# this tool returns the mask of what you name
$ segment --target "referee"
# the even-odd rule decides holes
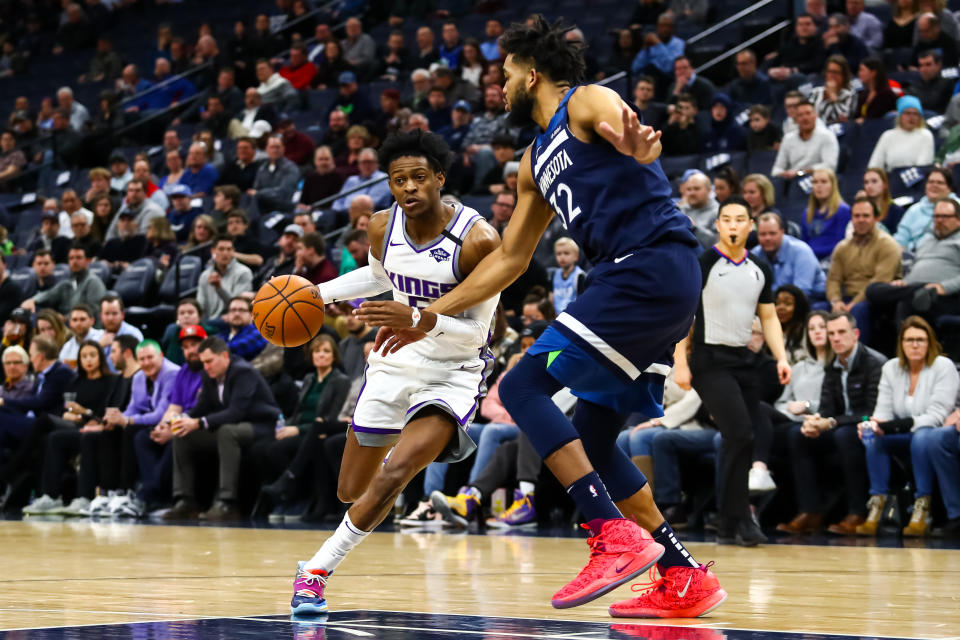
[[[788,384],[792,372],[786,359],[781,327],[775,313],[772,289],[773,273],[767,264],[750,256],[745,247],[752,225],[748,204],[738,197],[731,197],[721,205],[716,223],[718,242],[700,257],[703,287],[692,333],[693,348],[688,364],[687,351],[690,336],[678,344],[675,354],[675,383],[688,390],[692,383],[721,433],[724,453],[718,507],[722,518],[717,542],[753,546],[767,540],[750,514],[748,484],[752,453],[753,426],[756,422],[760,407],[759,384],[749,348],[754,317],[759,315],[766,343],[776,360],[780,384]]]

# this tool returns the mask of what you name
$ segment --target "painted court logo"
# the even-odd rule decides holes
[[[431,257],[435,259],[438,263],[443,262],[449,260],[451,256],[449,252],[448,252],[442,248],[438,248],[431,251],[430,252]]]

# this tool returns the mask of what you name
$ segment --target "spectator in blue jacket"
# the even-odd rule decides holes
[[[785,233],[785,226],[781,216],[776,213],[769,212],[761,215],[757,221],[757,229],[758,245],[751,250],[752,255],[766,259],[773,271],[774,279],[771,288],[775,290],[786,284],[791,284],[797,287],[809,298],[814,300],[823,299],[825,293],[826,277],[814,252],[806,243]]]
[[[672,76],[674,60],[685,53],[685,41],[673,35],[675,26],[673,16],[668,12],[663,12],[659,17],[657,22],[656,33],[649,33],[644,37],[643,47],[638,53],[633,62],[632,69],[634,75],[651,74],[662,78]]]
[[[918,245],[925,236],[932,233],[933,225],[933,210],[938,199],[945,197],[958,198],[953,192],[953,179],[950,171],[942,168],[934,168],[929,172],[925,185],[925,194],[922,199],[907,209],[897,226],[894,238],[901,246],[909,251],[916,251]]]
[[[812,249],[817,258],[822,260],[830,256],[835,246],[844,239],[847,225],[850,221],[850,208],[843,200],[838,188],[838,183],[835,173],[829,169],[817,169],[813,171],[809,201],[806,212],[801,222],[802,238]]]
[[[208,162],[205,143],[195,142],[189,148],[185,170],[179,180],[179,184],[188,185],[194,197],[202,197],[213,192],[213,187],[219,178],[219,174],[214,166]]]
[[[240,295],[232,298],[229,303],[226,314],[227,322],[218,319],[210,323],[217,327],[221,336],[227,343],[232,353],[248,361],[253,360],[266,346],[266,341],[253,324],[252,309],[252,303],[248,297]]]

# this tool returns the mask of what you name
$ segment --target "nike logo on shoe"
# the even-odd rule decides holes
[[[686,594],[688,591],[690,584],[691,584],[692,576],[690,576],[683,590],[681,591],[677,590],[677,594],[679,598],[684,598]]]
[[[617,575],[623,572],[628,567],[633,564],[634,560],[635,559],[631,559],[630,561],[623,565],[618,567],[615,567],[615,571]]]
[[[614,263],[617,264],[625,260],[635,254],[631,253],[626,255],[625,255],[618,258],[614,259]]]

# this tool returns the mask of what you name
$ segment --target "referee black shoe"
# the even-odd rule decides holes
[[[734,544],[746,547],[752,547],[767,542],[767,538],[755,521],[751,518],[742,518],[736,521],[726,520],[719,528],[717,535],[717,544]]]

